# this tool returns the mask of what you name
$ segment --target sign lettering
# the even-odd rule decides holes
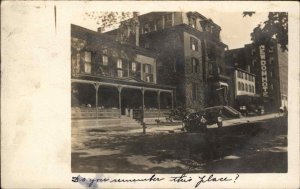
[[[261,79],[262,83],[262,88],[263,94],[262,92],[263,97],[268,97],[268,84],[267,73],[267,69],[265,57],[265,47],[266,46],[262,45],[259,47],[260,55],[261,71],[262,81]]]

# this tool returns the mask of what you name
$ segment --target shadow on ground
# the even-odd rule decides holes
[[[209,129],[208,133],[153,133],[144,135],[140,134],[118,134],[110,135],[106,133],[100,133],[106,137],[93,138],[92,140],[85,140],[80,148],[72,149],[72,172],[87,172],[118,173],[173,173],[192,172],[234,173],[282,173],[287,172],[287,123],[285,118],[277,118],[255,123],[247,123],[231,127],[226,127],[220,132],[215,129]]]

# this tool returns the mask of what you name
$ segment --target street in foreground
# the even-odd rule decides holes
[[[254,122],[244,123],[230,127],[224,127],[220,134],[215,128],[209,129],[208,134],[197,133],[175,132],[164,132],[148,133],[144,135],[140,133],[106,132],[102,129],[87,129],[79,132],[76,127],[72,128],[72,172],[79,172],[92,173],[96,172],[109,173],[194,173],[256,173],[282,173],[287,172],[287,120],[283,117]]]

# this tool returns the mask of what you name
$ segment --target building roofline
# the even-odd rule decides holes
[[[158,52],[153,52],[141,47],[126,43],[121,43],[117,41],[116,42],[116,38],[112,36],[105,33],[101,33],[82,27],[77,25],[71,24],[71,35],[76,34],[84,34],[88,33],[91,37],[96,37],[96,40],[102,40],[103,43],[113,46],[117,46],[119,45],[125,47],[132,48],[137,54],[140,53],[144,55],[150,56],[154,58],[155,58],[158,56]],[[92,45],[91,45],[92,47],[94,46]]]
[[[256,76],[256,74],[252,73],[240,68],[234,67],[235,70],[238,70],[246,73],[251,75]]]

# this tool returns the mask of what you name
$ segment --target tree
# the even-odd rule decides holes
[[[258,26],[254,28],[252,33],[250,34],[251,36],[251,40],[256,44],[263,44],[267,43],[272,39],[276,39],[279,44],[280,44],[282,51],[287,51],[288,49],[288,13],[286,12],[269,12],[268,19],[263,24],[263,25],[259,24]],[[248,16],[252,16],[256,12],[243,12],[243,17]]]
[[[125,20],[133,17],[133,12],[86,12],[85,15],[87,17],[90,19],[94,20],[99,27],[108,28],[114,27],[118,27],[118,24],[123,21]]]

